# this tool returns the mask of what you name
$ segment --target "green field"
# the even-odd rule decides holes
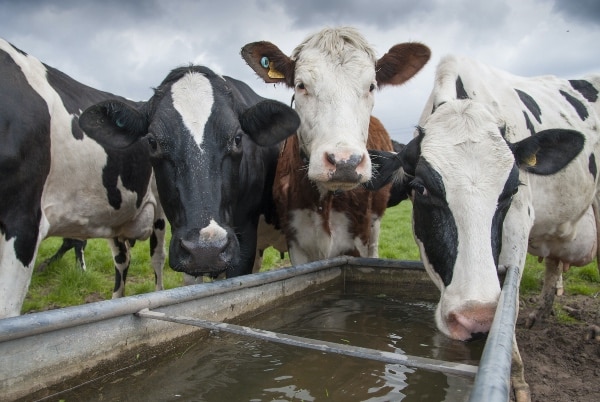
[[[42,273],[34,273],[28,295],[23,307],[23,313],[80,304],[106,299],[110,299],[114,283],[114,270],[110,250],[105,240],[89,240],[85,256],[88,269],[85,273],[76,266],[73,251],[69,252],[59,261],[51,265]],[[389,259],[418,260],[419,254],[411,231],[411,202],[403,202],[398,206],[388,209],[382,223],[379,245],[379,257]],[[133,250],[126,288],[126,295],[130,295],[154,291],[154,275],[149,262],[148,241],[137,242]],[[580,268],[574,267],[564,275],[565,292],[578,294],[595,295],[600,294],[600,279],[596,262]],[[543,276],[543,264],[538,263],[536,258],[529,256],[521,284],[521,293],[540,292]],[[50,238],[45,240],[40,248],[36,265],[53,255],[63,240],[59,238]],[[281,260],[278,252],[271,249],[265,253],[263,270],[289,264],[288,260]],[[181,273],[174,272],[167,266],[164,270],[165,289],[181,286],[183,279]]]

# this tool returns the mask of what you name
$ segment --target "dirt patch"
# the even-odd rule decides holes
[[[522,301],[516,329],[517,340],[525,368],[525,379],[530,385],[533,402],[563,401],[584,402],[599,401],[600,396],[600,308],[600,296],[563,295],[555,299],[554,312],[561,311],[578,321],[567,324],[557,318],[556,313],[543,322],[538,322],[530,330],[525,327],[526,316],[535,308],[537,301],[534,297]]]

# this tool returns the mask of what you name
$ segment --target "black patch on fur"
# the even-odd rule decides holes
[[[582,94],[586,100],[592,103],[596,102],[598,99],[598,95],[599,91],[587,80],[569,80],[570,85],[571,84],[572,88]]]
[[[592,175],[594,178],[595,179],[597,175],[597,166],[595,160],[595,155],[592,153],[589,158],[589,170]]]
[[[541,124],[541,110],[539,106],[535,100],[531,96],[524,92],[517,89],[515,89],[518,95],[522,102],[532,114],[537,121]]]
[[[529,130],[531,135],[535,135],[535,129],[533,126],[533,124],[529,118],[529,117],[526,111],[523,111],[524,116],[526,124],[527,129]]]
[[[441,175],[426,161],[422,157],[416,169],[416,177],[413,183],[413,188],[424,187],[428,195],[424,195],[414,189],[413,214],[415,235],[423,244],[427,258],[441,278],[446,287],[451,283],[458,250],[458,232],[454,218],[446,200],[445,189]]]
[[[589,116],[587,109],[583,103],[574,97],[570,94],[564,91],[560,90],[561,95],[573,106],[582,121],[585,121]]]
[[[460,76],[458,76],[456,82],[456,93],[457,99],[470,99],[464,87],[462,80]]]

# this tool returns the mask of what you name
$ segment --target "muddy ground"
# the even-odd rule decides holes
[[[516,330],[518,343],[525,367],[525,377],[531,388],[532,401],[537,402],[559,401],[564,402],[600,402],[600,314],[600,295],[590,296],[573,296],[563,295],[555,299],[555,312],[559,306],[566,313],[579,322],[566,324],[553,315],[544,322],[535,324],[531,329],[527,329],[525,323],[527,316],[535,308],[537,301],[533,298],[522,299],[520,312]]]

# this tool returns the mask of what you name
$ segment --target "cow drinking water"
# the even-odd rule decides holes
[[[414,235],[427,271],[442,293],[435,314],[436,326],[452,339],[467,340],[489,331],[500,294],[498,271],[510,265],[523,269],[527,252],[546,259],[546,275],[538,317],[551,310],[556,279],[562,264],[587,264],[595,257],[598,220],[591,217],[598,195],[598,174],[596,158],[600,150],[598,93],[600,88],[600,76],[570,81],[551,76],[528,78],[516,76],[462,57],[446,56],[438,66],[433,90],[423,113],[416,136],[398,155],[394,162],[401,168],[399,180],[393,185],[407,188],[412,197]],[[513,354],[513,385],[517,392],[517,400],[529,400],[528,387],[523,378],[523,368],[515,340]],[[383,173],[378,177],[383,181],[389,174]]]

